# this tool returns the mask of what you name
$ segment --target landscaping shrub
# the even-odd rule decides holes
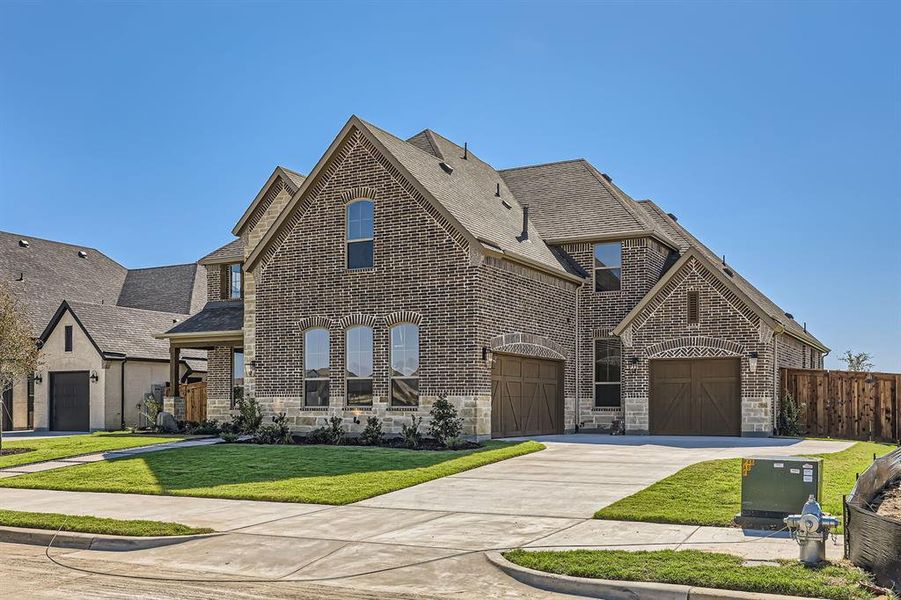
[[[231,431],[223,431],[220,436],[224,443],[235,443],[238,439],[238,434]]]
[[[778,430],[780,435],[789,436],[801,436],[800,410],[797,403],[790,393],[786,393],[780,405],[778,421]]]
[[[405,446],[409,448],[418,448],[422,440],[422,435],[419,429],[422,419],[422,417],[412,416],[410,425],[404,424],[402,426],[402,437]]]
[[[237,413],[232,417],[231,430],[234,433],[246,435],[255,435],[262,423],[263,418],[261,410],[255,398],[238,398],[235,402],[235,406]]]
[[[343,442],[346,430],[343,424],[343,419],[338,416],[332,416],[329,420],[328,430],[331,444],[339,445]]]
[[[186,433],[192,435],[220,435],[222,429],[217,419],[212,419],[208,420],[206,419],[197,424],[189,424],[186,428]]]
[[[280,413],[271,418],[272,423],[260,426],[254,438],[254,442],[260,444],[288,444],[293,443],[287,418],[285,413]]]
[[[431,419],[429,427],[429,434],[441,445],[446,446],[449,440],[459,437],[462,431],[462,419],[457,416],[456,408],[445,398],[441,397],[435,401],[430,411]]]
[[[162,401],[156,399],[152,394],[149,393],[144,396],[141,413],[147,421],[151,430],[155,430],[158,416],[163,411],[163,405]]]
[[[321,445],[332,444],[331,438],[332,440],[330,429],[327,427],[319,427],[309,432],[303,441],[310,444]]]
[[[360,435],[361,441],[364,445],[378,446],[382,443],[383,437],[382,425],[380,419],[375,416],[368,417],[366,426]]]

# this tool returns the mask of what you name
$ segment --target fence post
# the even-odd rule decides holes
[[[848,508],[847,499],[847,495],[842,495],[842,509],[843,513],[842,518],[844,530],[843,539],[843,543],[844,559],[847,560],[850,558],[850,535],[851,537],[850,528],[850,511]]]

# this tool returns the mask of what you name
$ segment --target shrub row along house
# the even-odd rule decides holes
[[[103,430],[142,425],[141,411],[145,393],[162,397],[170,373],[168,343],[153,336],[201,309],[206,301],[206,271],[196,263],[130,270],[95,249],[0,231],[0,272],[3,287],[10,292],[22,309],[37,343],[41,346],[38,371],[3,391],[3,430],[24,429],[71,431]],[[205,351],[187,352],[177,365],[177,378],[183,382],[204,380],[207,371]]]
[[[771,435],[778,395],[777,367],[820,367],[827,348],[653,202],[633,200],[584,159],[497,171],[468,150],[427,129],[406,141],[352,116],[308,176],[277,167],[234,227],[235,240],[201,260],[207,269],[209,303],[198,314],[161,334],[171,342],[173,370],[186,349],[209,351],[208,418],[227,419],[237,397],[254,396],[268,414],[286,413],[296,432],[309,431],[334,415],[343,416],[350,431],[359,431],[368,415],[383,417],[387,431],[396,433],[411,415],[426,415],[436,397],[446,397],[458,407],[468,436],[481,438],[623,428],[629,434]],[[168,408],[182,415],[182,400],[168,397]]]

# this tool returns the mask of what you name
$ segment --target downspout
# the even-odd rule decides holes
[[[124,414],[125,404],[125,375],[126,371],[125,367],[128,360],[127,357],[121,363],[120,392],[120,428],[125,429],[125,418]]]
[[[777,408],[781,403],[780,397],[781,391],[779,372],[779,364],[778,341],[780,335],[785,331],[784,326],[777,322],[774,329],[773,340],[773,350],[774,358],[773,363],[774,393],[773,406],[771,418],[772,424],[772,431],[777,434],[778,413]]]
[[[581,335],[580,318],[580,300],[581,292],[585,284],[583,281],[575,290],[575,386],[575,423],[574,432],[579,433],[581,424],[580,413],[580,390],[581,386],[580,367],[581,363],[580,358]]]

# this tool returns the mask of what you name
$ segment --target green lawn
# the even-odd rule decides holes
[[[0,509],[0,526],[55,530],[100,534],[134,536],[168,536],[210,533],[215,531],[208,528],[193,528],[182,524],[144,520],[123,520],[85,516],[78,516],[50,513],[42,513],[15,511]]]
[[[815,568],[802,567],[797,561],[779,561],[779,565],[742,566],[742,558],[728,554],[689,550],[635,551],[580,550],[551,552],[514,550],[503,554],[509,561],[524,567],[557,574],[600,579],[655,582],[754,592],[825,598],[840,600],[865,600],[874,598],[873,594],[860,587],[859,583],[869,581],[867,576],[860,570],[851,566],[831,565]]]
[[[702,462],[688,467],[636,493],[597,511],[595,518],[619,520],[723,526],[730,526],[741,507],[740,458]],[[894,449],[893,445],[859,442],[842,452],[813,455],[823,458],[823,509],[834,515],[842,515],[842,495],[849,493],[854,484],[856,474],[866,469],[872,462],[873,454],[882,455]]]
[[[351,446],[265,446],[242,444],[228,444],[168,450],[138,456],[19,476],[0,480],[0,487],[174,495],[342,505],[543,449],[543,444],[529,441],[520,443],[489,442],[481,449],[465,451],[429,451]]]
[[[98,432],[93,434],[36,439],[17,439],[13,441],[3,440],[3,448],[31,448],[35,451],[4,456],[0,456],[0,468],[108,451],[124,449],[183,439],[185,436],[171,435],[154,435],[132,434],[125,432]]]

